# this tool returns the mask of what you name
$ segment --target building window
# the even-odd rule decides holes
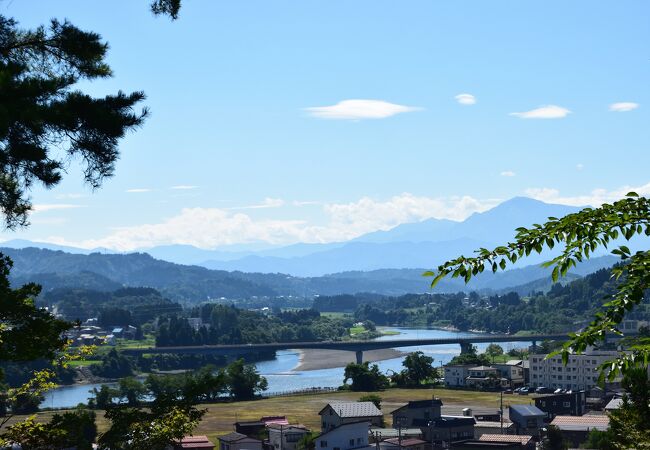
[[[350,439],[349,442],[350,447],[353,447],[354,445],[354,441],[355,443],[354,439]]]
[[[570,407],[571,406],[570,402],[563,402],[563,406],[566,408]]]
[[[327,441],[321,440],[320,443],[320,447],[322,448],[326,448],[327,446]]]

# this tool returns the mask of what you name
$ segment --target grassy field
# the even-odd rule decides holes
[[[286,415],[291,423],[301,423],[313,429],[319,429],[320,423],[318,412],[330,401],[355,401],[367,393],[359,392],[334,392],[329,393],[276,397],[267,399],[245,402],[222,403],[202,405],[208,411],[194,434],[205,434],[216,443],[216,437],[232,431],[234,421],[256,420],[263,416],[276,415]],[[378,393],[382,398],[382,409],[389,425],[391,411],[411,400],[429,399],[433,396],[441,398],[445,406],[459,407],[496,408],[499,401],[499,393],[426,388],[428,389],[391,389]],[[507,395],[504,399],[504,408],[511,404],[528,404],[533,399],[527,396]],[[100,432],[108,427],[102,411],[97,411],[97,422]],[[48,411],[38,414],[38,420],[49,421],[55,412]],[[13,418],[10,424],[21,418]]]

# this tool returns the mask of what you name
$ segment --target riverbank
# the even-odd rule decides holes
[[[308,371],[344,367],[351,362],[356,362],[356,357],[354,352],[334,350],[314,349],[308,349],[304,350],[299,350],[299,362],[297,366],[291,370],[296,371]],[[397,349],[382,349],[367,351],[363,351],[363,361],[374,362],[388,360],[402,357],[407,354],[398,350]]]

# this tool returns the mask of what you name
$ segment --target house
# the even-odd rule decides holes
[[[239,421],[234,423],[235,432],[251,437],[255,438],[260,437],[265,434],[266,428],[266,424],[261,421]]]
[[[252,438],[240,433],[234,432],[218,437],[219,443],[219,450],[262,450],[262,441],[258,439]]]
[[[294,425],[286,425],[273,423],[268,425],[269,444],[273,449],[280,450],[296,450],[298,442],[311,431],[303,425],[298,424]]]
[[[623,403],[623,398],[617,397],[615,397],[610,400],[604,408],[606,412],[610,412],[619,409]]]
[[[490,441],[470,440],[459,442],[453,444],[453,450],[519,450],[523,450],[523,446],[519,443],[515,442],[494,442]]]
[[[509,381],[505,378],[500,377],[499,371],[496,368],[488,366],[476,366],[468,368],[468,374],[469,374],[465,380],[465,385],[469,387],[482,388],[491,388],[508,387]]]
[[[547,417],[551,419],[557,415],[567,415],[582,416],[586,411],[587,400],[586,391],[579,391],[567,393],[541,396],[535,399],[535,406],[547,413]]]
[[[607,431],[609,425],[609,417],[605,415],[563,416],[557,415],[550,424],[555,426],[561,430],[563,437],[576,447],[586,441],[591,430]]]
[[[471,439],[474,435],[474,425],[476,421],[473,417],[442,415],[441,408],[443,404],[440,399],[434,398],[430,400],[412,401],[392,412],[393,424],[394,428],[401,427],[412,428],[417,427],[421,429],[424,440],[439,444],[466,439]]]
[[[515,434],[515,426],[511,421],[505,420],[501,423],[500,421],[479,421],[477,420],[474,427],[474,438],[479,439],[482,435],[487,434]]]
[[[513,388],[514,387],[522,386],[524,383],[524,375],[523,360],[509,360],[508,362],[502,363],[493,364],[493,367],[497,369],[499,376],[508,380],[509,387]]]
[[[421,439],[415,438],[402,438],[401,440],[398,438],[392,438],[380,442],[380,450],[399,450],[403,449],[410,450],[429,450],[430,447],[428,442]]]
[[[529,405],[511,405],[509,408],[509,418],[515,425],[516,434],[524,434],[536,437],[540,435],[540,431],[544,426],[544,420],[546,417],[546,413],[535,406]]]
[[[419,427],[417,428],[427,427],[427,423],[432,419],[441,417],[441,408],[443,404],[441,400],[437,398],[433,398],[427,400],[411,401],[391,412],[392,418],[393,428],[404,427]]]
[[[487,442],[502,442],[519,443],[523,449],[535,450],[535,442],[532,436],[528,435],[514,435],[492,434],[483,434],[479,439],[480,441]]]
[[[403,439],[404,438],[422,438],[422,431],[418,428],[403,428],[399,429],[391,428],[387,428],[371,427],[369,431],[370,437],[371,442],[380,442],[391,438],[395,438],[401,435]]]
[[[466,379],[469,375],[468,371],[470,367],[473,367],[473,365],[447,365],[444,369],[444,381],[446,387],[465,387]]]
[[[215,446],[206,436],[201,435],[199,436],[191,436],[182,438],[180,442],[173,445],[174,450],[190,449],[197,450],[214,450]]]
[[[331,430],[344,424],[364,421],[369,422],[375,426],[383,426],[383,413],[371,402],[337,402],[328,404],[318,413],[321,417],[321,428],[323,432]]]
[[[359,422],[354,422],[344,423],[338,426],[325,431],[315,438],[315,450],[346,450],[361,449],[374,450],[368,444],[368,432],[371,423],[368,421],[363,421]]]

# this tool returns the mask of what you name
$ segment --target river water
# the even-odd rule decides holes
[[[257,369],[268,381],[268,389],[267,393],[271,394],[315,387],[337,387],[342,384],[344,368],[340,367],[328,369],[305,371],[297,371],[293,370],[299,363],[299,352],[290,350],[277,352],[275,359],[256,363]],[[91,396],[90,391],[94,388],[99,388],[102,384],[87,384],[60,387],[47,392],[41,408],[62,408],[73,407],[80,403],[86,403]],[[383,336],[377,340],[425,339],[448,338],[472,335],[468,333],[431,329],[389,328],[389,330],[399,332],[399,335]],[[435,359],[434,365],[444,364],[460,353],[460,345],[455,344],[417,347],[405,347],[397,349],[404,352],[421,351]],[[402,364],[403,357],[377,362],[383,373],[391,370],[397,372],[403,369]],[[505,349],[527,347],[531,343],[521,342],[499,344]],[[478,349],[481,353],[488,344],[477,344]],[[354,353],[350,351],[350,362],[354,361]]]

